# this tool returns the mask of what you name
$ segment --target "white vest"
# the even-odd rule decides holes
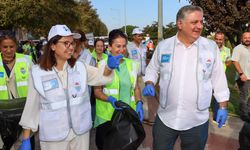
[[[127,46],[127,50],[129,55],[129,58],[134,60],[138,62],[139,64],[139,69],[138,74],[139,76],[143,75],[143,76],[145,75],[146,63],[147,56],[146,55],[147,49],[145,45],[141,43],[140,45],[140,49],[136,47],[135,43],[133,42],[129,42]]]
[[[207,109],[210,105],[212,94],[212,87],[211,76],[216,56],[216,45],[213,41],[200,37],[198,40],[198,48],[197,57],[198,55],[196,70],[196,79],[197,79],[195,84],[197,84],[197,94],[198,92],[197,99],[197,107],[199,110],[203,110]],[[174,46],[176,43],[176,36],[173,37],[165,40],[158,44],[158,59],[160,62],[160,80],[159,84],[160,88],[160,103],[161,107],[165,109],[167,105],[167,103],[168,95],[167,95],[172,75],[173,67],[173,61],[175,48]],[[167,61],[168,63],[163,63]]]
[[[92,125],[91,118],[91,109],[88,90],[87,85],[87,73],[86,66],[80,62],[76,62],[75,66],[72,69],[69,65],[67,69],[68,74],[68,78],[67,80],[68,86],[66,90],[64,89],[60,80],[55,70],[49,71],[42,70],[38,65],[32,67],[32,75],[34,82],[35,89],[37,90],[40,95],[40,113],[39,132],[41,141],[58,141],[62,140],[66,138],[71,128],[78,135],[83,134],[91,129]]]

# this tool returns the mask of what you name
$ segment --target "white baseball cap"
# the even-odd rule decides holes
[[[141,29],[139,28],[134,28],[132,32],[132,35],[138,34],[142,34],[143,33]]]
[[[74,39],[78,39],[82,37],[81,36],[79,33],[72,33],[70,29],[65,25],[54,25],[56,26],[52,26],[49,32],[48,37],[48,41],[52,38],[58,35],[61,36],[73,36]]]

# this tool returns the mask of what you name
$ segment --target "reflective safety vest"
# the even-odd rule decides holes
[[[229,60],[231,55],[230,53],[231,53],[229,48],[228,48],[224,46],[223,46],[221,50],[220,48],[220,57],[222,61],[225,72],[226,70],[226,66],[225,62]]]
[[[99,64],[100,60],[98,63],[96,51],[94,49],[92,53],[91,52],[92,57],[94,57],[96,61],[96,64]],[[107,63],[108,57],[108,55],[104,53],[102,53],[102,60],[105,60]]]
[[[38,92],[40,96],[40,112],[39,133],[41,141],[60,141],[65,139],[69,133],[70,129],[73,129],[74,133],[78,135],[84,134],[90,130],[92,126],[91,116],[91,112],[90,97],[88,92],[87,79],[87,72],[86,67],[83,63],[78,61],[72,69],[69,65],[67,69],[68,74],[67,83],[67,89],[64,89],[60,79],[57,74],[55,70],[47,71],[43,70],[37,65],[32,68],[32,76],[34,80],[34,87]]]
[[[13,68],[16,82],[16,85],[18,97],[15,98],[27,97],[28,85],[28,79],[29,69],[31,65],[32,61],[32,59],[30,56],[22,54],[17,53],[15,54],[16,58],[15,63]],[[2,57],[0,57],[0,99],[3,100],[7,100],[12,98],[9,95],[9,93],[7,87],[6,78],[7,80],[7,75],[5,69],[3,65]]]
[[[123,58],[125,61],[130,77],[130,82],[132,83],[131,94],[130,104],[129,105],[134,109],[136,108],[136,104],[134,94],[134,90],[136,85],[137,75],[139,65],[136,61],[130,60],[132,59]],[[108,121],[111,120],[114,110],[113,106],[108,102],[98,99],[96,99],[96,115],[101,118]],[[114,72],[114,78],[112,82],[113,83],[108,84],[107,83],[103,89],[103,93],[107,95],[108,96],[112,96],[119,100],[119,91],[120,87],[119,86],[120,80],[116,72]]]

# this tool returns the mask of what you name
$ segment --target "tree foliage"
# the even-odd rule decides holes
[[[86,32],[93,32],[97,35],[105,34],[107,33],[107,29],[106,25],[102,23],[98,16],[96,12],[92,7],[91,2],[85,1],[87,2],[78,3],[73,0],[5,0],[0,2],[0,29],[10,29],[23,28],[32,33],[38,35],[46,35],[51,26],[57,24],[65,24],[71,28],[76,30],[76,28],[81,29]]]
[[[126,28],[126,33],[129,41],[133,40],[132,39],[132,32],[134,28],[139,28],[137,26],[129,25],[127,25]],[[119,28],[125,33],[125,26],[121,27],[123,28]]]
[[[158,22],[155,22],[151,25],[147,25],[144,29],[144,33],[149,34],[151,39],[153,39],[155,42],[158,38]],[[175,35],[177,33],[177,29],[175,24],[174,22],[170,22],[170,23],[164,26],[163,27],[163,38],[165,39]]]
[[[189,0],[190,4],[196,5],[202,7],[204,11],[205,25],[206,29],[210,32],[220,31],[225,32],[231,43],[234,45],[238,44],[240,41],[240,37],[242,33],[243,32],[250,29],[250,1],[248,0]]]

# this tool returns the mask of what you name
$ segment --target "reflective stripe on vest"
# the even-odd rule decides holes
[[[41,104],[41,108],[44,110],[54,110],[63,108],[67,106],[67,100],[62,100],[64,101],[55,102],[47,103],[43,103]],[[83,101],[83,99],[79,97],[77,97],[75,98],[70,100],[70,106],[78,105],[82,103]]]
[[[130,80],[132,84],[131,93],[130,105],[134,110],[136,107],[135,99],[134,95],[134,91],[136,83],[137,77],[138,68],[139,66],[137,62],[130,59],[124,58],[130,76]],[[109,119],[110,121],[113,114],[114,110],[114,109],[110,103],[108,102],[103,101],[99,99],[96,99],[96,115],[101,118],[108,121]],[[118,75],[114,72],[114,78],[112,82],[113,83],[108,84],[107,83],[103,89],[103,93],[107,95],[108,96],[112,96],[116,98],[117,99],[119,99],[119,79]]]
[[[17,53],[16,54],[15,53],[16,57],[14,68],[13,66],[16,83],[18,97],[16,98],[25,97],[27,96],[28,84],[28,76],[29,70],[31,63],[31,58],[30,56]],[[1,74],[0,79],[0,91],[1,99],[6,100],[10,99],[8,92],[6,80],[7,76],[2,62],[2,58],[0,56],[0,70]]]

